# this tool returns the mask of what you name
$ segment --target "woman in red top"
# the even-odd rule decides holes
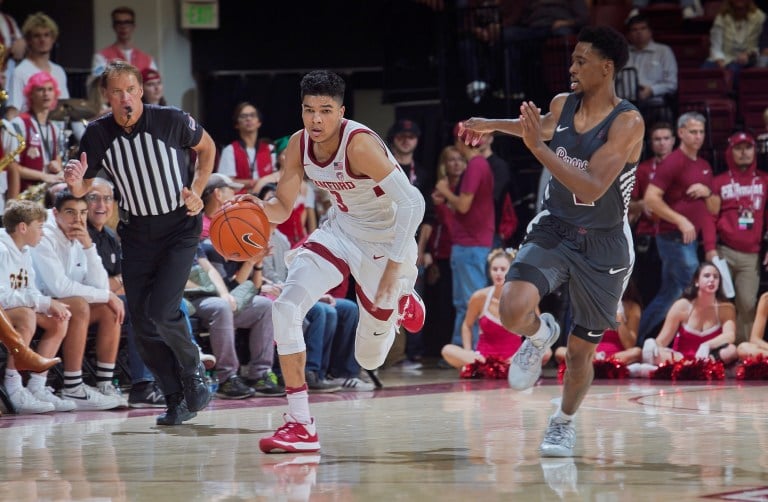
[[[488,257],[489,268],[493,285],[476,291],[471,296],[468,304],[467,311],[462,327],[462,337],[463,347],[451,344],[445,345],[442,350],[442,357],[452,366],[459,369],[476,361],[482,363],[486,362],[486,358],[492,356],[498,359],[506,361],[517,351],[522,343],[522,338],[518,335],[507,330],[501,323],[499,319],[499,300],[505,281],[506,275],[514,258],[513,252],[500,249],[493,249]],[[472,351],[472,327],[476,321],[479,327],[479,335],[477,347],[477,351]],[[546,364],[551,356],[551,349],[543,358],[542,365]]]
[[[734,344],[736,314],[734,305],[727,300],[722,292],[719,270],[710,262],[705,261],[700,264],[689,287],[683,292],[683,297],[674,303],[668,313],[661,331],[656,339],[647,339],[643,347],[643,362],[656,365],[688,358],[705,359],[711,357],[722,361],[726,364],[737,360],[737,352]]]

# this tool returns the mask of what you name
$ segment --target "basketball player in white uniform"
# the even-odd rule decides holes
[[[343,118],[344,80],[336,74],[326,71],[314,71],[305,76],[301,83],[303,129],[292,136],[285,152],[285,163],[275,197],[262,203],[270,222],[279,223],[287,219],[291,213],[305,172],[316,185],[330,192],[332,204],[327,221],[309,237],[308,241],[288,258],[289,272],[282,293],[273,304],[273,321],[278,354],[286,386],[289,409],[285,416],[286,423],[272,436],[260,439],[260,447],[265,453],[318,451],[320,446],[314,421],[309,412],[307,389],[304,372],[306,357],[302,323],[309,308],[325,293],[340,283],[349,273],[355,278],[360,315],[356,336],[355,355],[362,368],[375,369],[383,363],[400,325],[413,333],[421,329],[424,319],[424,304],[412,288],[417,278],[415,233],[424,215],[424,199],[418,190],[413,187],[384,143],[373,131],[361,124]]]

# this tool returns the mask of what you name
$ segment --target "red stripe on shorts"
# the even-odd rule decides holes
[[[379,321],[387,321],[390,317],[392,315],[393,309],[381,309],[373,310],[374,305],[372,301],[365,295],[361,287],[356,282],[356,292],[359,302],[369,314]]]
[[[318,242],[312,241],[307,241],[301,246],[317,254],[329,262],[343,274],[344,278],[348,277],[350,273],[349,265],[343,260],[336,256],[327,248]]]

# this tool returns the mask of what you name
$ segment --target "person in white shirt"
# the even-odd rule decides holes
[[[77,409],[109,409],[121,406],[127,407],[127,401],[119,393],[112,381],[120,338],[121,327],[124,317],[124,306],[122,300],[110,290],[108,276],[97,250],[87,230],[87,203],[84,198],[77,198],[68,190],[63,190],[56,195],[53,211],[53,219],[48,219],[44,225],[44,235],[40,244],[32,250],[37,285],[42,293],[59,299],[69,306],[72,316],[63,345],[64,383],[62,397],[75,401]],[[97,368],[96,375],[98,391],[82,384],[82,366],[88,329],[90,324],[97,324],[96,345]]]
[[[67,85],[67,75],[63,68],[50,60],[51,52],[60,32],[57,25],[49,16],[39,12],[29,16],[25,21],[22,27],[22,31],[27,42],[27,56],[16,67],[12,75],[8,90],[9,97],[6,105],[14,107],[20,111],[26,111],[28,104],[24,96],[24,89],[30,77],[41,71],[46,71],[56,80],[60,91],[59,98],[66,99],[70,97]]]
[[[37,328],[42,328],[43,332],[37,348],[41,356],[51,359],[55,356],[65,336],[71,314],[65,304],[41,293],[35,286],[35,277],[30,250],[40,242],[43,225],[46,219],[46,210],[38,204],[31,201],[12,201],[3,218],[4,228],[0,229],[0,305],[5,311],[7,317],[28,346]],[[47,371],[30,374],[28,384],[24,388],[15,356],[10,355],[6,367],[4,385],[17,413],[24,414],[54,411],[71,411],[75,407],[74,403],[58,398],[46,387]]]

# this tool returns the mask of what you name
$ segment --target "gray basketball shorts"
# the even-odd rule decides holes
[[[598,231],[575,227],[549,216],[545,216],[537,223],[533,224],[507,275],[507,280],[519,280],[534,284],[542,297],[568,282],[574,324],[591,331],[600,331],[618,326],[616,319],[618,306],[632,271],[634,257],[630,232],[621,227],[605,231]]]

